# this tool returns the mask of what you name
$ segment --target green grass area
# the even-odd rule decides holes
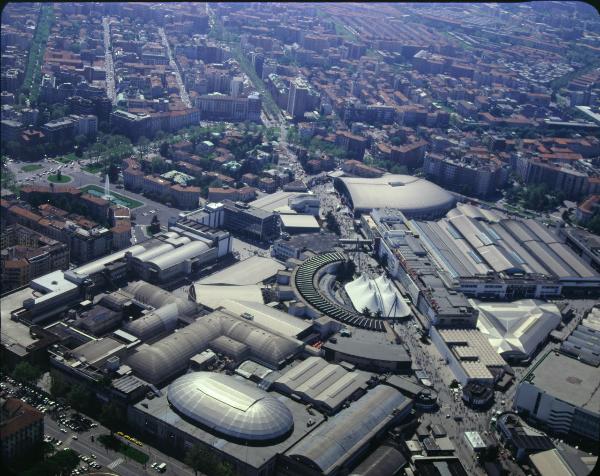
[[[32,172],[43,168],[42,165],[36,164],[31,164],[21,167],[21,171],[26,172]]]
[[[49,182],[62,184],[63,183],[67,183],[71,181],[72,179],[71,177],[67,175],[63,175],[59,176],[57,174],[48,175],[48,177],[47,178]]]
[[[110,193],[115,200],[117,204],[133,209],[143,206],[143,203],[120,194],[116,193],[111,190]],[[83,192],[89,193],[95,196],[103,197],[104,192],[104,188],[94,185],[88,185],[79,189]]]
[[[55,160],[61,163],[66,164],[70,163],[79,159],[74,153],[70,153],[70,154],[60,157],[56,158]]]
[[[54,18],[54,13],[52,3],[42,4],[36,29],[29,53],[23,86],[23,89],[29,91],[29,97],[30,101],[36,101],[39,95],[41,80],[41,70],[44,53]]]
[[[107,435],[99,435],[98,440],[106,447],[112,449],[121,453],[127,457],[142,464],[146,464],[150,457],[145,453],[132,446],[126,444],[121,441],[113,436]]]
[[[82,167],[83,169],[84,170],[90,173],[95,174],[105,169],[105,165],[102,163],[92,163]]]

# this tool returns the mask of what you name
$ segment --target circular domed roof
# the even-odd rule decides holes
[[[207,372],[194,372],[176,379],[168,388],[168,400],[175,409],[187,417],[222,435],[243,440],[263,441],[277,439],[293,429],[293,418],[291,412],[282,402],[258,388],[243,381],[227,375]]]
[[[435,184],[424,179],[407,175],[387,174],[377,178],[343,177],[335,179],[337,184],[341,184],[346,189],[355,211],[363,211],[386,207],[399,209],[409,217],[413,215],[418,216],[431,214],[441,216],[454,207],[456,200],[452,194]]]

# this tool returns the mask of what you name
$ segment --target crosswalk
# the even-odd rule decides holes
[[[120,457],[118,458],[106,466],[110,469],[114,469],[115,468],[123,462],[124,460],[124,459]]]

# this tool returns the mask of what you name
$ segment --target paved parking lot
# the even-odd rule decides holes
[[[127,458],[122,454],[105,448],[98,440],[99,435],[111,434],[108,429],[92,419],[76,413],[68,407],[64,407],[59,411],[50,411],[60,405],[41,389],[11,381],[6,376],[0,385],[2,392],[5,397],[13,396],[24,399],[34,406],[45,411],[44,426],[44,434],[50,438],[57,449],[71,448],[81,455],[89,457],[94,456],[90,460],[100,464],[104,474],[118,474],[124,476],[134,476],[142,474],[159,474],[149,466],[155,462],[166,462],[167,468],[166,475],[192,475],[193,471],[181,462],[166,455],[147,445],[137,448],[151,457],[146,466]],[[82,461],[80,465],[82,469],[89,466]]]

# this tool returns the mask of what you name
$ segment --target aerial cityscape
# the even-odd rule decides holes
[[[540,1],[505,3],[212,3],[73,2],[5,3],[1,15],[1,270],[0,471],[3,476],[148,475],[221,476],[582,476],[599,473],[600,425],[600,13],[585,2]]]

